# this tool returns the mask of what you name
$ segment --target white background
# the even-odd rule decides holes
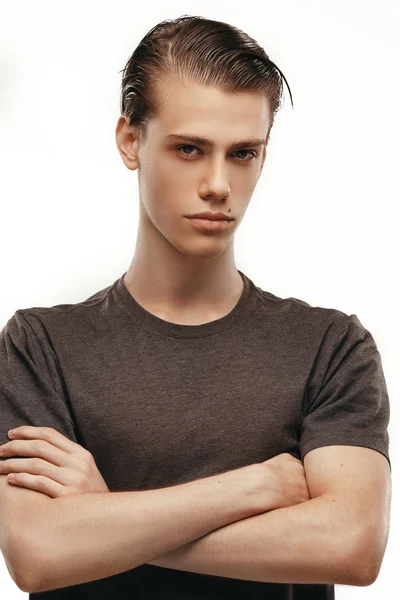
[[[189,14],[225,21],[253,36],[286,76],[293,94],[294,110],[285,85],[283,107],[276,117],[264,169],[235,240],[236,265],[260,287],[282,297],[293,296],[318,306],[332,307],[357,316],[374,337],[380,351],[391,402],[390,443],[393,483],[391,532],[378,581],[367,587],[335,586],[337,600],[393,598],[399,551],[399,446],[395,433],[399,426],[399,339],[398,310],[400,303],[398,280],[400,249],[399,240],[399,151],[400,129],[399,43],[400,5],[396,0],[371,0],[227,2],[203,1],[156,2],[20,1],[15,3],[0,1],[0,195],[1,199],[0,274],[1,287],[0,328],[18,308],[78,302],[115,281],[129,266],[134,250],[138,219],[137,172],[126,170],[115,144],[115,127],[119,115],[120,71],[143,36],[159,21]],[[13,582],[0,555],[0,589],[7,600],[28,597]]]

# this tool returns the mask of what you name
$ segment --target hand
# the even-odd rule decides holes
[[[270,510],[291,506],[311,499],[302,462],[288,453],[281,453],[268,460],[261,463],[261,466],[266,467],[265,474],[267,478],[268,494],[268,499],[270,502]]]
[[[7,476],[7,481],[11,484],[42,492],[53,498],[74,494],[94,492],[109,492],[107,485],[98,469],[91,453],[78,444],[70,440],[53,428],[46,427],[22,426],[15,429],[15,435],[8,434],[12,440],[2,446],[0,458],[19,455],[24,457],[28,456],[33,458],[19,458],[0,461],[0,474],[14,474]]]

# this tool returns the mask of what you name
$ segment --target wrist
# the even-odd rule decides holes
[[[229,498],[243,510],[241,518],[246,518],[269,510],[267,500],[266,474],[265,467],[262,463],[255,463],[225,473],[217,477],[223,477],[229,491]]]

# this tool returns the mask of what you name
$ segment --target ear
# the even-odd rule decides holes
[[[136,170],[139,166],[138,153],[139,143],[136,126],[129,126],[128,122],[128,118],[123,115],[121,115],[118,120],[115,133],[117,146],[123,161],[126,167],[131,170]]]

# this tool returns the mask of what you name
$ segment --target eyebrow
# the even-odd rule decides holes
[[[190,140],[199,145],[212,148],[215,146],[214,142],[210,140],[188,134],[182,133],[178,133],[176,134],[171,134],[167,135],[164,139],[183,139]],[[257,146],[266,145],[266,141],[267,140],[263,139],[254,138],[246,141],[236,142],[232,143],[228,150],[250,146]]]

